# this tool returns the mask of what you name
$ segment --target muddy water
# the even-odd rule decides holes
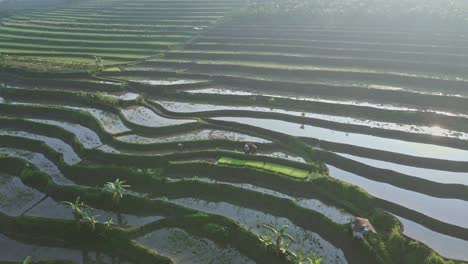
[[[440,136],[468,140],[468,133],[450,130],[435,126],[430,127],[428,126],[418,126],[406,124],[400,124],[388,122],[375,121],[366,119],[359,119],[355,118],[338,116],[286,110],[274,108],[247,106],[230,106],[206,104],[200,104],[169,101],[154,101],[172,112],[185,113],[191,113],[208,111],[227,110],[249,111],[264,112],[271,112],[296,116],[300,116],[339,123],[357,125],[375,128],[400,131],[412,133]]]
[[[348,213],[333,206],[325,204],[319,200],[315,199],[310,199],[295,197],[288,195],[269,189],[256,186],[251,184],[245,183],[232,183],[223,181],[219,181],[208,178],[185,178],[182,180],[195,180],[215,184],[224,184],[265,194],[271,195],[277,197],[287,199],[295,202],[300,206],[317,212],[323,215],[328,218],[332,221],[339,224],[343,224],[350,223],[354,218],[354,216]],[[174,179],[168,178],[169,180],[174,181],[182,181],[179,179]]]
[[[4,213],[11,216],[18,216],[42,199],[45,195],[23,184],[19,177],[12,176],[3,174],[0,171],[0,212]]]
[[[131,107],[126,109],[122,109],[122,113],[124,114],[125,118],[131,122],[142,126],[155,127],[178,125],[184,124],[191,123],[195,122],[195,120],[187,119],[171,119],[163,117],[158,115],[150,109],[143,107],[139,106],[137,107]]]
[[[395,203],[426,215],[432,218],[451,224],[466,228],[468,228],[468,206],[468,202],[455,199],[445,199],[433,197],[415,192],[395,187],[389,184],[377,182],[373,181],[349,172],[344,171],[333,166],[327,165],[331,177],[347,182],[362,188],[371,195],[378,198]]]
[[[205,89],[187,90],[186,92],[190,93],[203,94],[217,94],[230,95],[247,96],[251,95],[266,96],[277,98],[283,98],[295,100],[315,102],[319,102],[332,104],[345,105],[368,107],[393,111],[421,112],[425,112],[436,113],[441,115],[452,116],[457,116],[461,117],[468,118],[468,115],[464,114],[450,112],[432,109],[422,109],[397,105],[374,103],[368,102],[364,102],[352,100],[340,100],[326,99],[318,97],[308,97],[303,95],[297,96],[286,95],[276,94],[271,94],[259,92],[246,91],[240,90],[236,90],[224,88],[207,88]]]
[[[454,172],[437,170],[414,167],[388,162],[366,158],[356,156],[342,153],[337,153],[339,155],[352,160],[366,164],[373,167],[391,170],[411,176],[420,178],[436,182],[447,184],[459,184],[468,185],[468,172]]]
[[[276,228],[279,228],[285,225],[288,225],[287,233],[295,237],[297,244],[290,245],[290,249],[294,251],[301,249],[307,252],[312,251],[324,259],[324,263],[348,263],[342,251],[331,244],[315,233],[301,228],[295,225],[289,220],[285,218],[277,217],[258,211],[229,204],[230,203],[218,202],[211,202],[190,198],[184,198],[171,200],[171,202],[200,211],[221,215],[232,219],[240,223],[248,228],[253,232],[257,234],[266,234],[267,231],[263,228],[263,224],[270,224]]]
[[[351,144],[357,146],[374,149],[391,151],[392,152],[415,156],[422,157],[446,160],[464,161],[468,161],[468,151],[452,148],[428,144],[417,143],[399,140],[383,138],[374,136],[354,133],[349,133],[306,125],[302,127],[300,124],[270,119],[241,118],[233,117],[225,117],[221,118],[213,118],[216,120],[230,121],[262,128],[294,136],[308,137],[328,141],[345,144]]]
[[[200,264],[215,263],[238,264],[254,264],[255,262],[239,253],[236,249],[230,248],[222,248],[211,241],[207,239],[202,239],[191,235],[182,229],[176,228],[164,228],[144,235],[136,240],[139,243],[147,248],[152,249],[164,256],[168,257],[178,264]]]
[[[265,140],[260,138],[239,133],[219,130],[213,130],[208,129],[185,134],[157,137],[159,138],[150,138],[137,135],[128,135],[117,137],[117,139],[125,142],[145,144],[157,143],[178,142],[204,140],[221,139],[228,140],[245,142],[266,143],[271,143],[271,141]]]
[[[53,125],[58,126],[72,133],[76,136],[78,140],[85,148],[90,149],[96,148],[102,145],[102,143],[98,135],[92,130],[77,124],[70,123],[61,121],[50,120],[34,119],[28,119],[35,122]]]
[[[456,238],[451,237],[440,233],[435,232],[409,220],[403,218],[395,215],[402,224],[404,228],[404,234],[409,237],[419,241],[423,243],[431,248],[444,257],[455,259],[459,260],[468,261],[468,241]]]
[[[30,151],[13,149],[9,148],[0,148],[0,153],[5,154],[9,156],[20,158],[25,160],[37,167],[41,171],[49,175],[56,184],[63,185],[74,185],[74,183],[68,179],[63,175],[55,164],[46,158],[43,154],[31,152]]]
[[[106,132],[113,134],[116,134],[126,132],[131,130],[125,126],[120,118],[117,114],[112,113],[97,109],[91,108],[80,107],[68,106],[61,106],[67,108],[86,112],[90,113],[94,117],[101,123]]]
[[[81,160],[77,154],[76,154],[71,146],[61,140],[31,133],[22,131],[0,130],[0,135],[6,135],[26,138],[36,140],[43,142],[58,153],[62,154],[64,162],[70,165],[78,164]]]

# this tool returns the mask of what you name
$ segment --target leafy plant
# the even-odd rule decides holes
[[[118,179],[117,179],[113,182],[107,182],[104,186],[104,190],[105,190],[112,193],[113,197],[113,200],[115,204],[119,204],[120,201],[123,197],[124,192],[130,187],[130,185],[126,185],[125,182],[126,181],[121,181]]]
[[[85,214],[83,218],[80,223],[84,226],[88,228],[92,231],[95,231],[96,227],[96,225],[98,222],[96,218],[98,216],[94,216],[86,214]]]
[[[82,220],[87,213],[86,214],[85,209],[93,209],[82,202],[80,202],[80,197],[77,197],[74,203],[68,202],[69,201],[64,201],[61,203],[71,208],[73,212],[74,216],[76,220]]]
[[[271,239],[271,243],[275,248],[276,253],[278,256],[281,255],[285,255],[288,250],[290,243],[296,243],[295,239],[290,235],[286,233],[286,229],[289,227],[286,225],[277,230],[273,226],[269,225],[265,225],[263,226],[273,234],[273,238]],[[289,243],[285,241],[289,239]]]
[[[64,201],[61,203],[71,208],[73,211],[74,216],[79,228],[83,226],[88,228],[92,231],[94,231],[96,226],[97,221],[96,218],[98,216],[93,216],[89,214],[86,210],[91,210],[93,209],[89,206],[80,201],[80,197],[77,197],[74,203],[66,201]]]
[[[21,263],[26,264],[31,264],[32,262],[31,257],[29,256],[27,257],[26,257],[24,261]]]
[[[109,229],[114,225],[114,223],[112,218],[111,217],[108,221],[104,222],[104,224],[108,230]]]
[[[292,254],[292,257],[289,259],[295,264],[322,264],[322,258],[320,258],[316,257],[315,253],[308,254],[304,254],[302,250],[300,250],[296,253],[298,254]]]
[[[0,68],[1,68],[5,67],[7,63],[8,55],[4,53],[0,53]]]

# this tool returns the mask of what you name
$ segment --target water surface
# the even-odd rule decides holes
[[[233,117],[224,117],[220,118],[212,118],[216,120],[235,122],[262,128],[294,136],[307,137],[322,140],[345,144],[351,144],[357,146],[380,150],[384,150],[408,155],[445,160],[464,161],[468,161],[468,151],[464,150],[435,145],[429,144],[417,143],[362,134],[350,133],[306,125],[302,125],[294,123],[271,119],[264,119]]]
[[[196,237],[179,228],[166,228],[154,231],[136,239],[137,242],[147,248],[152,249],[164,256],[168,257],[178,264],[202,264],[215,263],[238,264],[254,264],[255,262],[244,256],[234,248],[222,248],[210,240]]]
[[[294,251],[301,249],[307,252],[312,251],[324,259],[324,263],[348,263],[343,252],[315,233],[294,225],[288,218],[278,217],[255,210],[237,206],[223,202],[210,202],[202,200],[190,198],[177,199],[171,200],[171,202],[200,211],[221,215],[232,219],[243,225],[256,234],[267,234],[263,224],[270,224],[276,228],[280,228],[287,224],[290,227],[286,231],[295,238],[297,243],[290,246],[290,249]]]

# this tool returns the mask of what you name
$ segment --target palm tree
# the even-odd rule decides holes
[[[104,186],[104,190],[111,192],[113,196],[113,200],[116,205],[119,204],[121,198],[123,198],[123,195],[127,188],[132,187],[129,185],[124,185],[125,181],[121,181],[118,179],[117,179],[113,182],[107,182]]]
[[[274,236],[273,241],[274,239],[274,244],[276,253],[278,256],[281,255],[285,255],[288,249],[290,243],[286,243],[284,239],[288,239],[291,242],[296,243],[295,239],[290,235],[286,233],[286,229],[289,227],[286,225],[282,227],[278,230],[273,227],[274,226],[268,225],[264,225],[265,228],[270,231]]]

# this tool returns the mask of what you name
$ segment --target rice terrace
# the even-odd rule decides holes
[[[26,263],[61,264],[99,263],[112,264],[276,264],[451,264],[468,262],[468,2],[460,0],[53,0],[0,0],[0,264]]]

